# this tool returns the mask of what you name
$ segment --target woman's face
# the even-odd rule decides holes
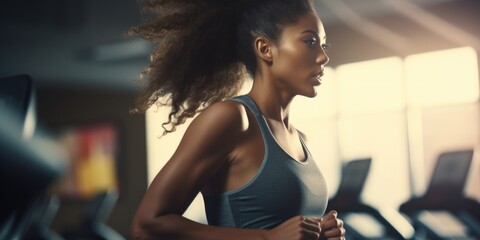
[[[309,97],[313,97],[317,95],[316,87],[321,84],[321,78],[324,72],[324,66],[328,63],[329,59],[325,52],[326,42],[326,37],[323,25],[318,17],[315,13],[307,13],[301,17],[297,22],[284,28],[278,41],[275,45],[272,52],[272,72],[277,81],[277,85],[281,90],[293,95],[301,95]]]

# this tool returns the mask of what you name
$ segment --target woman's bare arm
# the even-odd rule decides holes
[[[211,106],[196,118],[189,127],[176,151],[170,160],[162,169],[154,179],[146,193],[138,209],[133,222],[133,233],[135,239],[250,239],[263,239],[264,231],[217,227],[197,223],[181,216],[205,183],[223,167],[227,164],[228,155],[239,140],[248,123],[245,111],[241,105],[233,102],[222,102]]]

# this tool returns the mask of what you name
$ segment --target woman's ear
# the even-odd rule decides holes
[[[257,37],[254,42],[254,45],[255,51],[258,57],[263,60],[269,63],[271,62],[273,58],[272,50],[273,45],[272,45],[271,41],[263,37]]]

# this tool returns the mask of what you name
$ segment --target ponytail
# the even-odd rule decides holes
[[[142,72],[140,80],[146,83],[145,91],[138,97],[134,112],[144,112],[153,105],[162,106],[172,106],[167,121],[162,124],[164,134],[175,131],[176,126],[185,122],[187,118],[192,117],[197,113],[213,103],[232,97],[238,92],[243,82],[245,70],[243,64],[239,61],[237,53],[236,16],[226,9],[232,9],[220,0],[218,4],[211,4],[215,1],[181,1],[177,0],[163,1],[142,0],[140,2],[145,12],[154,14],[153,19],[139,26],[132,27],[127,34],[131,36],[140,36],[155,43],[149,66]],[[165,98],[169,101],[158,101]]]

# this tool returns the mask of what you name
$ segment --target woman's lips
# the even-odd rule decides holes
[[[314,84],[315,85],[317,86],[321,84],[321,81],[324,74],[323,72],[319,72],[317,73],[316,73],[312,75],[312,79]]]

